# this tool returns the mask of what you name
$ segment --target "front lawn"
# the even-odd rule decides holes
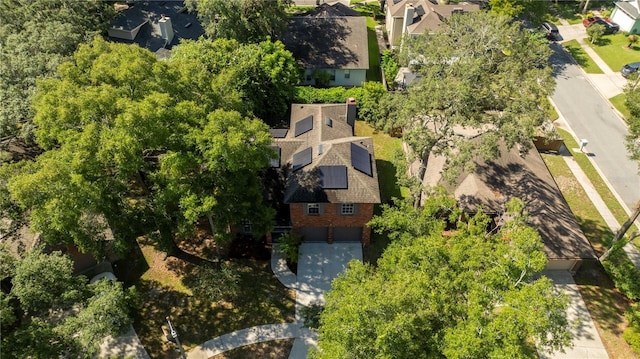
[[[623,93],[610,98],[609,100],[614,106],[625,118],[626,119],[630,118],[631,115],[628,109],[625,104],[625,94]]]
[[[203,267],[174,257],[166,257],[164,253],[156,250],[152,243],[143,240],[139,243],[144,258],[127,258],[128,263],[133,266],[135,261],[146,262],[147,269],[141,277],[133,282],[140,294],[134,326],[144,346],[152,358],[175,358],[174,345],[163,339],[162,325],[166,325],[165,317],[170,316],[180,336],[184,349],[188,350],[212,338],[241,329],[258,325],[294,321],[295,293],[281,285],[271,271],[267,252],[258,258],[241,258],[232,256],[226,267],[236,278],[235,293],[224,293],[229,289],[224,286],[215,286],[217,278],[198,278],[212,284],[208,288],[222,292],[221,296],[229,299],[212,300],[211,295],[196,287],[197,272]],[[262,244],[262,252],[267,251]]]
[[[583,68],[586,73],[599,74],[603,74],[603,72],[588,54],[584,50],[578,42],[577,40],[572,40],[561,43],[571,54],[574,60]]]
[[[589,44],[594,50],[607,64],[613,71],[620,71],[623,65],[632,62],[639,61],[640,57],[640,43],[636,43],[631,49],[627,47],[629,43],[627,37],[622,32],[612,35],[607,35],[597,44]]]
[[[611,358],[635,358],[632,350],[623,338],[622,333],[628,324],[624,314],[629,305],[629,300],[617,289],[600,263],[596,261],[583,263],[583,264],[574,278],[605,347]],[[602,254],[613,235],[580,184],[573,175],[562,156],[542,154],[544,160],[576,218],[585,235],[592,245],[598,255]]]

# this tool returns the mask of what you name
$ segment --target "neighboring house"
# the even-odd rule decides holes
[[[366,225],[372,219],[374,204],[381,203],[372,137],[354,137],[354,128],[356,113],[356,104],[354,99],[350,99],[346,104],[292,104],[290,129],[272,129],[274,140],[273,145],[278,153],[278,158],[271,161],[272,175],[280,179],[281,189],[269,199],[271,203],[280,204],[280,225],[288,220],[293,232],[300,234],[305,241],[360,241],[364,244],[369,244],[371,231]]]
[[[325,4],[301,16],[291,17],[288,27],[281,39],[287,50],[291,51],[295,59],[301,64],[305,71],[302,80],[302,85],[329,86],[359,86],[366,81],[366,74],[369,67],[369,59],[367,35],[366,18],[341,3],[330,5]]]
[[[621,30],[633,34],[640,34],[640,0],[627,0],[625,1],[619,1],[615,2],[615,7],[610,17],[611,20],[619,25]]]
[[[409,67],[401,67],[398,72],[394,80],[396,88],[405,90],[411,83],[420,79],[421,75],[417,72],[412,71]]]
[[[479,5],[470,4],[441,5],[425,0],[388,0],[386,12],[386,27],[389,43],[392,48],[400,45],[403,35],[417,36],[426,33],[432,33],[441,28],[444,22],[454,14],[475,11],[479,11]]]
[[[532,148],[522,157],[519,152],[519,148],[507,149],[504,143],[500,143],[500,156],[494,160],[486,161],[480,156],[475,157],[476,170],[472,173],[461,173],[453,184],[445,182],[442,178],[441,173],[445,160],[443,156],[430,155],[424,180],[425,185],[430,186],[442,185],[453,193],[462,209],[473,214],[481,207],[485,212],[493,217],[495,225],[500,223],[505,203],[516,196],[524,202],[528,225],[537,229],[543,241],[548,260],[547,269],[576,271],[583,260],[597,260],[593,249],[580,228],[575,217],[561,193],[556,183],[536,149]],[[479,141],[478,136],[471,141]]]
[[[130,4],[118,6],[120,13],[108,30],[108,35],[112,40],[127,43],[134,43],[155,53],[160,58],[167,58],[170,54],[170,49],[182,39],[196,39],[205,33],[196,15],[188,12],[183,1],[136,1]]]

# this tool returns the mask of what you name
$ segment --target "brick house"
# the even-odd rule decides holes
[[[281,184],[281,191],[272,191],[270,201],[280,208],[280,224],[289,224],[293,232],[301,235],[305,241],[361,241],[364,245],[369,243],[371,230],[366,225],[372,217],[374,204],[381,203],[372,137],[354,137],[354,128],[356,113],[356,101],[351,99],[345,104],[293,104],[289,129],[271,129],[274,138],[273,147],[278,153],[278,158],[272,160],[271,169]]]

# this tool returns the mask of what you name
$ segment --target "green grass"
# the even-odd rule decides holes
[[[585,153],[574,152],[573,157],[585,173],[596,190],[614,216],[620,224],[624,223],[628,218],[628,215],[622,206],[618,201],[589,159]],[[558,129],[559,132],[563,139],[565,144],[568,149],[579,148],[579,146],[571,134],[563,129]],[[630,232],[637,230],[636,226],[632,226]]]
[[[625,94],[623,93],[610,98],[609,100],[614,106],[625,118],[626,119],[630,118],[631,115],[629,110],[625,104]]]
[[[375,29],[376,23],[374,19],[370,17],[367,17],[367,39],[368,43],[369,63],[369,68],[367,71],[367,81],[382,81],[381,77],[380,60],[380,56],[376,33]]]
[[[588,54],[584,51],[580,45],[577,40],[572,40],[561,43],[571,54],[574,59],[587,73],[598,74],[603,74],[603,72]]]
[[[620,71],[620,70],[624,64],[640,60],[640,44],[636,43],[632,48],[627,48],[628,42],[627,37],[622,33],[611,35],[605,35],[598,44],[589,44],[594,50],[607,64],[613,71]]]

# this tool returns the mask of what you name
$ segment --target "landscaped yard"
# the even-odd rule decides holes
[[[560,2],[557,2],[551,6],[556,15],[558,16],[552,15],[547,20],[552,21],[558,25],[561,24],[557,17],[565,18],[564,19],[571,24],[576,24],[581,23],[583,18],[580,13],[579,8],[580,2],[576,1],[564,1]]]
[[[598,262],[584,263],[575,277],[579,290],[595,323],[600,336],[611,358],[636,358],[631,349],[622,337],[622,333],[628,324],[624,314],[630,302],[617,290],[602,267]],[[613,234],[609,229],[570,170],[561,156],[543,154],[542,156],[585,234],[598,254],[602,253],[605,244],[612,238]]]
[[[587,73],[598,74],[602,74],[603,72],[588,54],[584,51],[580,45],[577,40],[572,40],[561,43],[571,54],[574,59]]]
[[[595,51],[607,64],[613,71],[620,71],[623,65],[640,60],[640,43],[636,43],[632,48],[628,48],[629,43],[627,37],[621,32],[616,34],[604,36],[598,45],[590,45]]]
[[[625,119],[630,117],[631,116],[629,111],[625,104],[625,94],[623,93],[609,99],[609,100],[614,106],[625,118]]]
[[[166,257],[164,253],[156,250],[150,242],[140,240],[140,247],[144,258],[128,258],[129,265],[136,267],[134,261],[142,263],[143,267],[149,268],[134,282],[140,295],[134,326],[143,344],[152,358],[175,358],[174,345],[163,339],[162,325],[166,325],[165,317],[170,315],[186,351],[212,338],[241,329],[258,325],[294,321],[295,293],[281,285],[271,272],[268,249],[259,243],[243,243],[240,252],[248,253],[251,257],[247,258],[240,258],[232,252],[226,266],[237,278],[236,293],[224,293],[228,289],[223,286],[215,287],[216,279],[210,277],[212,290],[217,290],[229,299],[212,300],[209,294],[195,286],[196,274],[203,267],[172,257]],[[273,352],[278,350],[262,346],[253,348],[262,352]]]

